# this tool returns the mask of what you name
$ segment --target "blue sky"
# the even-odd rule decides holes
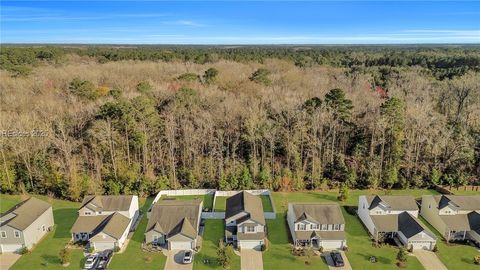
[[[145,2],[113,1],[52,1],[2,1],[0,3],[0,37],[2,43],[75,43],[158,44],[356,44],[429,43],[480,43],[480,2],[472,1],[463,2],[431,1],[406,2],[382,1],[365,2],[361,1],[330,1],[288,2],[284,1],[240,2],[227,1],[223,2],[149,1]]]

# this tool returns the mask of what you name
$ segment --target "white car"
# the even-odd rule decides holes
[[[94,268],[95,265],[97,261],[97,257],[98,258],[96,254],[88,256],[86,262],[85,260],[84,268],[86,269],[90,269]]]
[[[184,251],[183,262],[184,264],[188,264],[192,263],[193,257],[193,252],[190,250],[186,250]]]

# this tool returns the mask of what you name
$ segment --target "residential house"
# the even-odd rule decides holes
[[[408,248],[431,250],[434,248],[436,241],[435,235],[426,228],[418,219],[418,207],[415,199],[411,196],[367,196],[363,195],[359,196],[358,215],[361,220],[370,233],[377,242],[384,241],[391,239],[399,245],[402,245]]]
[[[109,249],[121,248],[127,239],[128,234],[138,218],[139,214],[138,196],[128,195],[120,195],[118,196],[86,196],[84,199],[78,212],[79,215],[71,230],[73,242],[84,241],[89,243],[91,247],[98,251]]]
[[[315,249],[339,249],[346,247],[345,226],[345,221],[339,205],[334,203],[288,203],[287,220],[295,247],[296,246],[304,246],[311,247]]]
[[[480,196],[432,195],[427,195],[422,197],[422,201],[420,214],[425,219],[448,241],[455,240],[470,240],[474,242],[478,245],[480,244]]]
[[[266,233],[266,225],[261,198],[246,191],[242,191],[226,199],[225,227],[225,242],[236,244],[236,246],[243,249],[255,249],[260,250],[265,241]]]
[[[145,233],[145,243],[161,246],[170,249],[195,249],[197,246],[198,235],[203,204],[202,200],[161,200],[154,204],[152,208]]]
[[[6,212],[0,215],[0,253],[11,252],[16,252],[25,247],[30,249],[41,240],[44,235],[53,227],[54,221],[52,207],[49,203],[33,197],[32,197],[16,205]]]

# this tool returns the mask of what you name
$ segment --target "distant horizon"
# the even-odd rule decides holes
[[[111,2],[105,1],[0,1],[0,44],[76,44],[193,45],[346,45],[459,44],[480,44],[480,2],[464,1],[431,1],[427,2],[391,1],[317,1],[300,2],[273,1],[253,2],[219,1],[215,2],[185,1],[174,2],[164,1],[135,2],[129,1]]]
[[[356,44],[352,43],[345,43],[331,44],[327,43],[323,44],[320,43],[316,44],[280,44],[274,43],[270,44],[264,43],[266,44],[193,44],[187,43],[183,44],[143,43],[34,43],[36,42],[28,43],[29,42],[21,43],[4,43],[0,42],[0,45],[13,45],[17,46],[26,45],[26,46],[33,45],[58,46],[123,46],[127,47],[132,46],[180,46],[189,46],[212,47],[232,46],[237,47],[253,47],[257,46],[261,47],[265,46],[280,47],[295,47],[304,46],[333,47],[337,46],[368,47],[383,46],[387,47],[402,46],[400,47],[431,46],[445,47],[452,46],[480,46],[480,42],[470,43],[360,43]]]

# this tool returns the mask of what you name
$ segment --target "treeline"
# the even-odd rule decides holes
[[[2,46],[0,54],[0,66],[4,69],[14,71],[20,75],[28,74],[31,67],[42,61],[56,61],[66,54],[73,54],[94,57],[100,64],[112,61],[137,60],[142,61],[170,61],[193,62],[199,64],[213,63],[222,60],[229,60],[239,62],[257,62],[261,63],[267,59],[275,58],[292,61],[299,67],[309,67],[313,65],[319,65],[348,68],[360,71],[370,67],[407,67],[420,66],[439,80],[463,75],[469,71],[480,71],[480,48],[476,46],[413,47],[363,46],[353,47],[349,46],[341,47],[309,46],[290,47],[248,46],[212,46],[208,47],[200,46],[134,46],[130,47],[96,46],[62,47],[58,46],[34,47],[14,47]]]
[[[15,193],[24,191],[42,193],[77,200],[90,193],[120,194],[125,193],[152,194],[163,188],[205,188],[234,189],[267,188],[286,191],[343,186],[354,188],[391,188],[426,187],[436,184],[457,185],[478,184],[480,172],[480,75],[472,71],[452,79],[439,80],[415,67],[404,67],[383,75],[382,80],[387,86],[388,97],[375,93],[375,74],[354,72],[348,68],[316,67],[299,67],[288,61],[266,60],[261,63],[219,61],[213,64],[132,62],[120,61],[109,63],[69,63],[59,66],[48,63],[36,69],[35,76],[13,77],[4,73],[0,75],[0,101],[2,130],[41,129],[48,133],[47,137],[0,137],[1,150],[0,185],[2,192]]]

